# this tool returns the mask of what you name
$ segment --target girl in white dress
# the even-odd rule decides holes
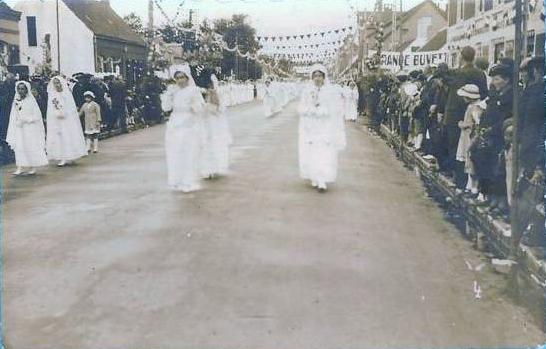
[[[48,165],[48,161],[45,149],[45,129],[40,109],[34,97],[31,93],[31,84],[25,81],[18,81],[16,84],[16,91],[11,110],[9,124],[7,132],[6,141],[13,150],[15,154],[15,158],[17,169],[13,174],[17,176],[23,174],[34,175],[36,172],[35,167],[44,166]],[[28,171],[24,170],[28,167]]]
[[[72,95],[69,89],[67,81],[59,75],[50,80],[47,88],[48,94],[47,123],[47,138],[46,145],[47,155],[50,160],[58,161],[58,166],[63,167],[69,162],[79,159],[87,154],[86,144],[78,112]]]
[[[357,109],[358,103],[358,91],[356,85],[354,81],[349,81],[347,90],[345,88],[344,100],[345,104],[344,108],[345,114],[345,120],[349,121],[353,121],[353,122],[357,120],[358,113]]]
[[[264,111],[265,117],[269,117],[273,115],[274,114],[275,100],[270,80],[266,80],[265,83],[263,102]]]
[[[335,182],[337,176],[338,160],[338,152],[346,147],[346,142],[343,116],[339,111],[342,107],[342,102],[338,87],[328,84],[326,68],[322,65],[317,64],[312,67],[311,72],[312,83],[303,91],[301,100],[298,109],[300,115],[299,134],[299,165],[301,178],[311,181],[311,184],[322,192],[327,189],[327,183]]]
[[[215,75],[206,76],[206,81],[203,81],[204,86],[207,90],[205,98],[205,111],[203,115],[203,133],[201,159],[201,173],[203,177],[211,179],[219,175],[224,175],[228,174],[229,166],[229,150],[232,140],[226,115],[225,114],[226,109],[222,99],[218,92],[218,81]]]
[[[187,193],[200,189],[200,146],[202,127],[202,116],[204,101],[200,91],[196,86],[189,66],[183,66],[174,75],[176,84],[168,86],[167,90],[161,96],[163,111],[172,111],[166,127],[165,141],[166,157],[168,177],[168,185],[172,190]]]

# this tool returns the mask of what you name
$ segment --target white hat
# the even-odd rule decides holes
[[[86,91],[86,93],[85,91],[83,95],[84,97],[86,96],[90,96],[94,99],[96,98],[93,92],[91,91]]]
[[[462,87],[457,91],[457,95],[468,98],[477,100],[481,99],[480,91],[478,86],[473,84],[467,84]]]
[[[409,96],[416,96],[419,92],[419,90],[416,84],[412,83],[407,83],[409,84],[405,84],[403,87],[404,92]]]

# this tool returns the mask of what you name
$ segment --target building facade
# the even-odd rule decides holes
[[[20,51],[21,63],[28,65],[31,74],[39,74],[46,68],[69,75],[80,72],[93,74],[98,73],[120,74],[130,82],[134,80],[143,73],[146,64],[148,51],[146,42],[129,28],[123,20],[113,10],[107,1],[83,0],[46,0],[40,1],[24,0],[18,2],[14,7],[23,14],[19,23],[20,39]]]
[[[488,60],[490,64],[494,64],[504,57],[514,58],[514,48],[515,28],[514,24],[515,10],[515,0],[450,0],[449,7],[449,23],[447,41],[451,67],[459,66],[459,50],[465,46],[471,46],[476,49],[478,57],[482,57]],[[524,55],[531,56],[544,53],[544,34],[545,30],[542,15],[544,6],[542,1],[530,1],[527,25],[527,41],[524,48]]]
[[[21,13],[12,9],[4,2],[0,0],[0,77],[8,71],[9,67],[14,65],[19,64],[19,22],[21,17]]]

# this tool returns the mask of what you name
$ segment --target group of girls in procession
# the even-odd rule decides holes
[[[229,167],[229,147],[232,141],[231,135],[225,113],[225,105],[218,91],[218,81],[211,71],[203,71],[198,78],[199,87],[192,75],[190,67],[186,65],[180,67],[174,74],[174,84],[170,84],[161,96],[163,111],[171,113],[167,125],[165,137],[165,144],[168,179],[168,185],[172,190],[187,193],[201,189],[201,179],[211,179],[217,176],[227,174]]]
[[[278,113],[291,101],[298,96],[298,84],[290,82],[275,82],[271,77],[265,80],[263,92],[263,108],[265,117],[270,117]]]
[[[25,81],[18,81],[15,85],[15,96],[12,105],[6,139],[15,154],[16,170],[12,175],[35,175],[37,167],[47,166],[50,161],[56,161],[58,167],[63,167],[91,153],[91,142],[93,142],[93,152],[98,152],[98,134],[100,130],[100,109],[94,101],[94,96],[92,92],[88,91],[84,93],[86,101],[79,112],[77,108],[67,82],[62,76],[54,76],[47,86],[48,98],[46,119],[47,133],[42,120],[42,115],[37,102],[31,91],[31,84]],[[85,118],[85,138],[80,119],[80,114]]]
[[[168,185],[172,190],[187,193],[201,189],[201,180],[229,174],[229,149],[232,139],[226,115],[226,103],[219,89],[219,82],[212,70],[204,70],[195,75],[187,64],[177,67],[174,77],[161,96],[162,110],[171,114],[166,126],[165,145]],[[30,83],[18,80],[6,140],[15,153],[17,169],[13,175],[35,174],[37,167],[48,165],[49,161],[56,161],[58,166],[63,167],[92,152],[98,152],[98,136],[100,132],[101,118],[100,106],[94,101],[95,97],[92,91],[84,92],[85,102],[78,111],[67,81],[61,76],[53,77],[48,86],[47,133],[42,121],[40,109],[32,94]],[[325,66],[315,64],[311,70],[311,80],[301,94],[298,111],[300,117],[299,130],[299,162],[300,176],[320,191],[326,191],[328,183],[335,182],[337,176],[338,152],[346,147],[344,120],[356,120],[356,107],[358,95],[355,85],[350,82],[343,88],[329,83]],[[267,78],[263,95],[263,106],[270,114],[279,111],[297,95],[299,84],[278,82],[283,88],[274,89],[271,80]],[[84,120],[84,128],[80,120],[81,115]]]

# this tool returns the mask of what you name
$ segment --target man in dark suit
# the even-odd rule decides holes
[[[463,86],[467,84],[473,84],[479,87],[481,99],[485,99],[488,94],[487,81],[484,72],[475,67],[474,62],[475,56],[475,52],[474,48],[467,46],[462,49],[461,54],[461,67],[450,74],[449,82],[448,84],[449,88],[443,123],[446,132],[448,149],[447,170],[452,173],[458,187],[460,188],[464,187],[465,178],[464,173],[464,164],[456,162],[456,155],[460,133],[458,122],[463,120],[466,108],[466,104],[463,98],[457,95],[457,91]]]

